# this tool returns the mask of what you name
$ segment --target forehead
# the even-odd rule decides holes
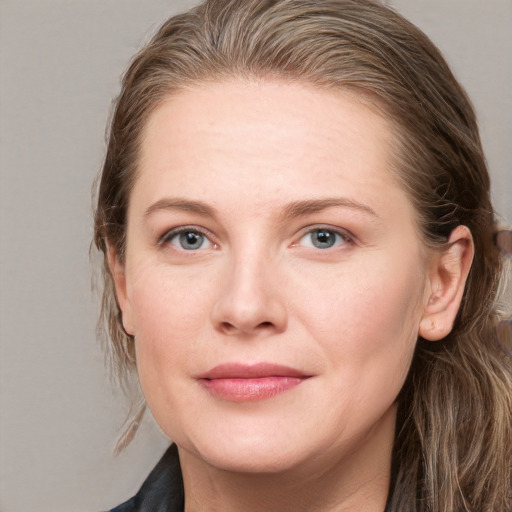
[[[181,91],[171,96],[152,113],[143,131],[138,178],[135,187],[143,190],[147,201],[156,201],[163,191],[215,202],[223,201],[233,194],[244,197],[246,209],[252,203],[256,208],[264,201],[298,200],[337,195],[384,204],[395,196],[405,196],[390,171],[391,150],[393,135],[388,121],[373,108],[352,93],[317,88],[309,85],[274,81],[255,81],[233,80],[228,82],[212,83]]]
[[[365,95],[359,95],[349,90],[345,91],[318,87],[305,83],[292,83],[276,80],[253,80],[234,79],[222,82],[202,83],[190,88],[178,90],[161,103],[149,117],[142,134],[142,158],[159,142],[174,149],[185,140],[196,135],[198,143],[205,144],[222,142],[228,145],[229,139],[224,135],[232,135],[235,130],[242,136],[246,133],[260,131],[261,135],[256,142],[261,143],[266,135],[267,142],[294,142],[297,136],[309,140],[314,144],[323,139],[327,144],[335,140],[336,144],[352,144],[357,138],[359,143],[372,142],[377,151],[382,143],[390,142],[392,132],[389,122],[378,112]],[[217,135],[220,140],[214,140]]]

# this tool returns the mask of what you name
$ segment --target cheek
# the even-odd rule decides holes
[[[198,349],[196,341],[200,339],[211,309],[210,293],[205,284],[201,287],[201,281],[190,276],[186,279],[180,279],[178,274],[171,272],[168,266],[148,265],[133,274],[128,292],[133,314],[138,372],[143,388],[165,375],[173,376],[182,372],[185,367],[184,362],[194,360],[194,354]]]
[[[151,333],[163,335],[162,343],[166,343],[165,339],[173,332],[198,328],[200,324],[197,320],[204,317],[208,312],[209,294],[208,281],[204,279],[204,272],[191,272],[183,273],[175,270],[167,264],[152,263],[137,266],[128,278],[128,298],[132,307],[135,333],[155,338]]]
[[[424,279],[418,259],[410,259],[405,262],[391,256],[374,257],[340,273],[308,280],[309,284],[316,283],[315,287],[300,287],[293,294],[297,297],[308,297],[301,305],[303,316],[309,319],[307,326],[310,336],[314,337],[328,354],[328,358],[332,365],[342,366],[345,373],[353,376],[352,382],[380,381],[394,379],[401,382],[406,376],[415,347],[422,310]]]

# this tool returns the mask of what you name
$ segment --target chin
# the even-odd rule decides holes
[[[250,435],[246,430],[237,435],[232,432],[228,433],[219,432],[216,436],[212,431],[207,439],[189,437],[181,446],[178,440],[180,446],[211,466],[226,471],[240,473],[279,473],[289,471],[296,467],[300,466],[307,456],[305,452],[304,440],[292,440],[289,435],[274,435],[270,432]]]
[[[222,451],[217,449],[208,450],[199,454],[205,462],[214,467],[225,471],[238,473],[257,474],[278,474],[291,471],[300,466],[303,459],[299,457],[297,451],[290,453],[272,448],[265,448],[260,445],[256,446],[235,447],[235,449]]]

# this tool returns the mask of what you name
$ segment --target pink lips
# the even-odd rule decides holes
[[[217,366],[199,377],[199,382],[213,395],[224,400],[240,402],[247,401],[256,401],[271,398],[295,387],[311,376],[289,367],[267,363],[260,363],[253,365],[231,363]]]

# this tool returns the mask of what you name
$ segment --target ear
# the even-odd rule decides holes
[[[426,340],[435,341],[442,339],[448,335],[451,331],[460,306],[466,282],[474,255],[473,239],[470,230],[465,226],[459,226],[452,231],[445,249],[432,258],[429,277],[429,287],[424,310],[419,327],[419,335]]]
[[[134,335],[132,317],[130,303],[127,292],[125,266],[119,259],[116,249],[109,244],[107,250],[109,268],[114,282],[116,298],[121,312],[123,327],[126,333],[130,335]]]

